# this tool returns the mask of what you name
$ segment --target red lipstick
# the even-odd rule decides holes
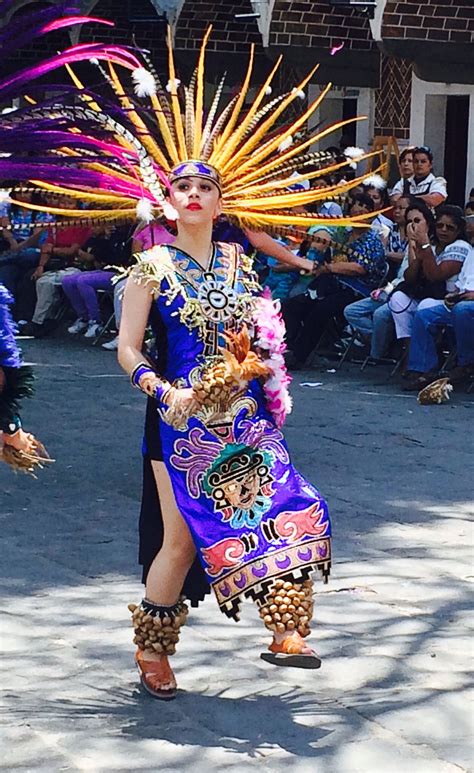
[[[202,210],[202,206],[198,203],[197,202],[195,203],[191,203],[185,207],[189,210],[193,211]]]

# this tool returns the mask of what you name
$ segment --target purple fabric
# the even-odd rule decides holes
[[[6,288],[0,282],[0,367],[19,368],[22,363],[21,353],[15,339],[17,329],[11,314],[10,307],[13,303],[13,298]]]
[[[62,280],[62,288],[64,292],[78,316],[86,321],[90,321],[101,322],[101,317],[97,293],[97,290],[112,290],[112,285],[111,280],[115,273],[111,271],[96,270],[94,271],[87,271],[65,276]]]

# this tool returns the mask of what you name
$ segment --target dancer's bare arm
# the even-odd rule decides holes
[[[135,367],[144,359],[142,351],[144,337],[152,301],[152,295],[149,287],[144,284],[138,284],[129,277],[124,292],[122,314],[120,326],[118,353],[118,361],[122,368],[130,375]]]

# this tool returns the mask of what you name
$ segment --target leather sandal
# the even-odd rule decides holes
[[[175,677],[168,660],[167,656],[163,655],[159,661],[146,660],[142,650],[137,650],[135,657],[135,661],[139,671],[141,684],[146,691],[155,698],[162,700],[171,700],[175,698],[177,694],[177,689]],[[163,689],[162,685],[174,684],[174,687]]]
[[[312,669],[318,669],[321,665],[321,659],[305,642],[299,633],[295,632],[286,637],[279,645],[274,639],[267,652],[261,653],[260,658],[273,665],[279,666]]]

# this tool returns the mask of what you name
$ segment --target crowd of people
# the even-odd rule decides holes
[[[288,367],[301,370],[310,361],[328,327],[333,331],[334,355],[352,340],[374,364],[405,355],[408,376],[404,389],[419,389],[435,377],[440,366],[439,353],[445,346],[457,353],[457,363],[450,374],[452,381],[474,377],[474,189],[464,209],[449,203],[446,181],[433,173],[433,152],[426,146],[404,149],[399,158],[400,179],[390,188],[379,174],[371,174],[342,200],[331,197],[332,177],[317,177],[312,186],[319,191],[328,188],[328,198],[307,207],[325,218],[375,213],[370,225],[349,228],[314,225],[305,235],[288,229],[283,237],[243,231],[221,217],[214,226],[215,241],[236,241],[255,256],[255,267],[262,282],[280,302],[287,330]],[[86,226],[79,219],[73,224],[59,224],[43,207],[83,208],[83,202],[55,194],[32,192],[20,187],[11,189],[10,198],[0,208],[0,280],[14,298],[14,315],[22,334],[37,337],[48,335],[58,324],[58,308],[69,311],[68,334],[96,340],[103,330],[105,313],[98,290],[114,305],[115,329],[119,330],[124,282],[116,273],[130,265],[134,255],[155,245],[173,243],[176,233],[168,223]],[[312,272],[301,271],[284,261],[289,252],[312,262]],[[118,335],[102,344],[105,349],[116,350]]]

